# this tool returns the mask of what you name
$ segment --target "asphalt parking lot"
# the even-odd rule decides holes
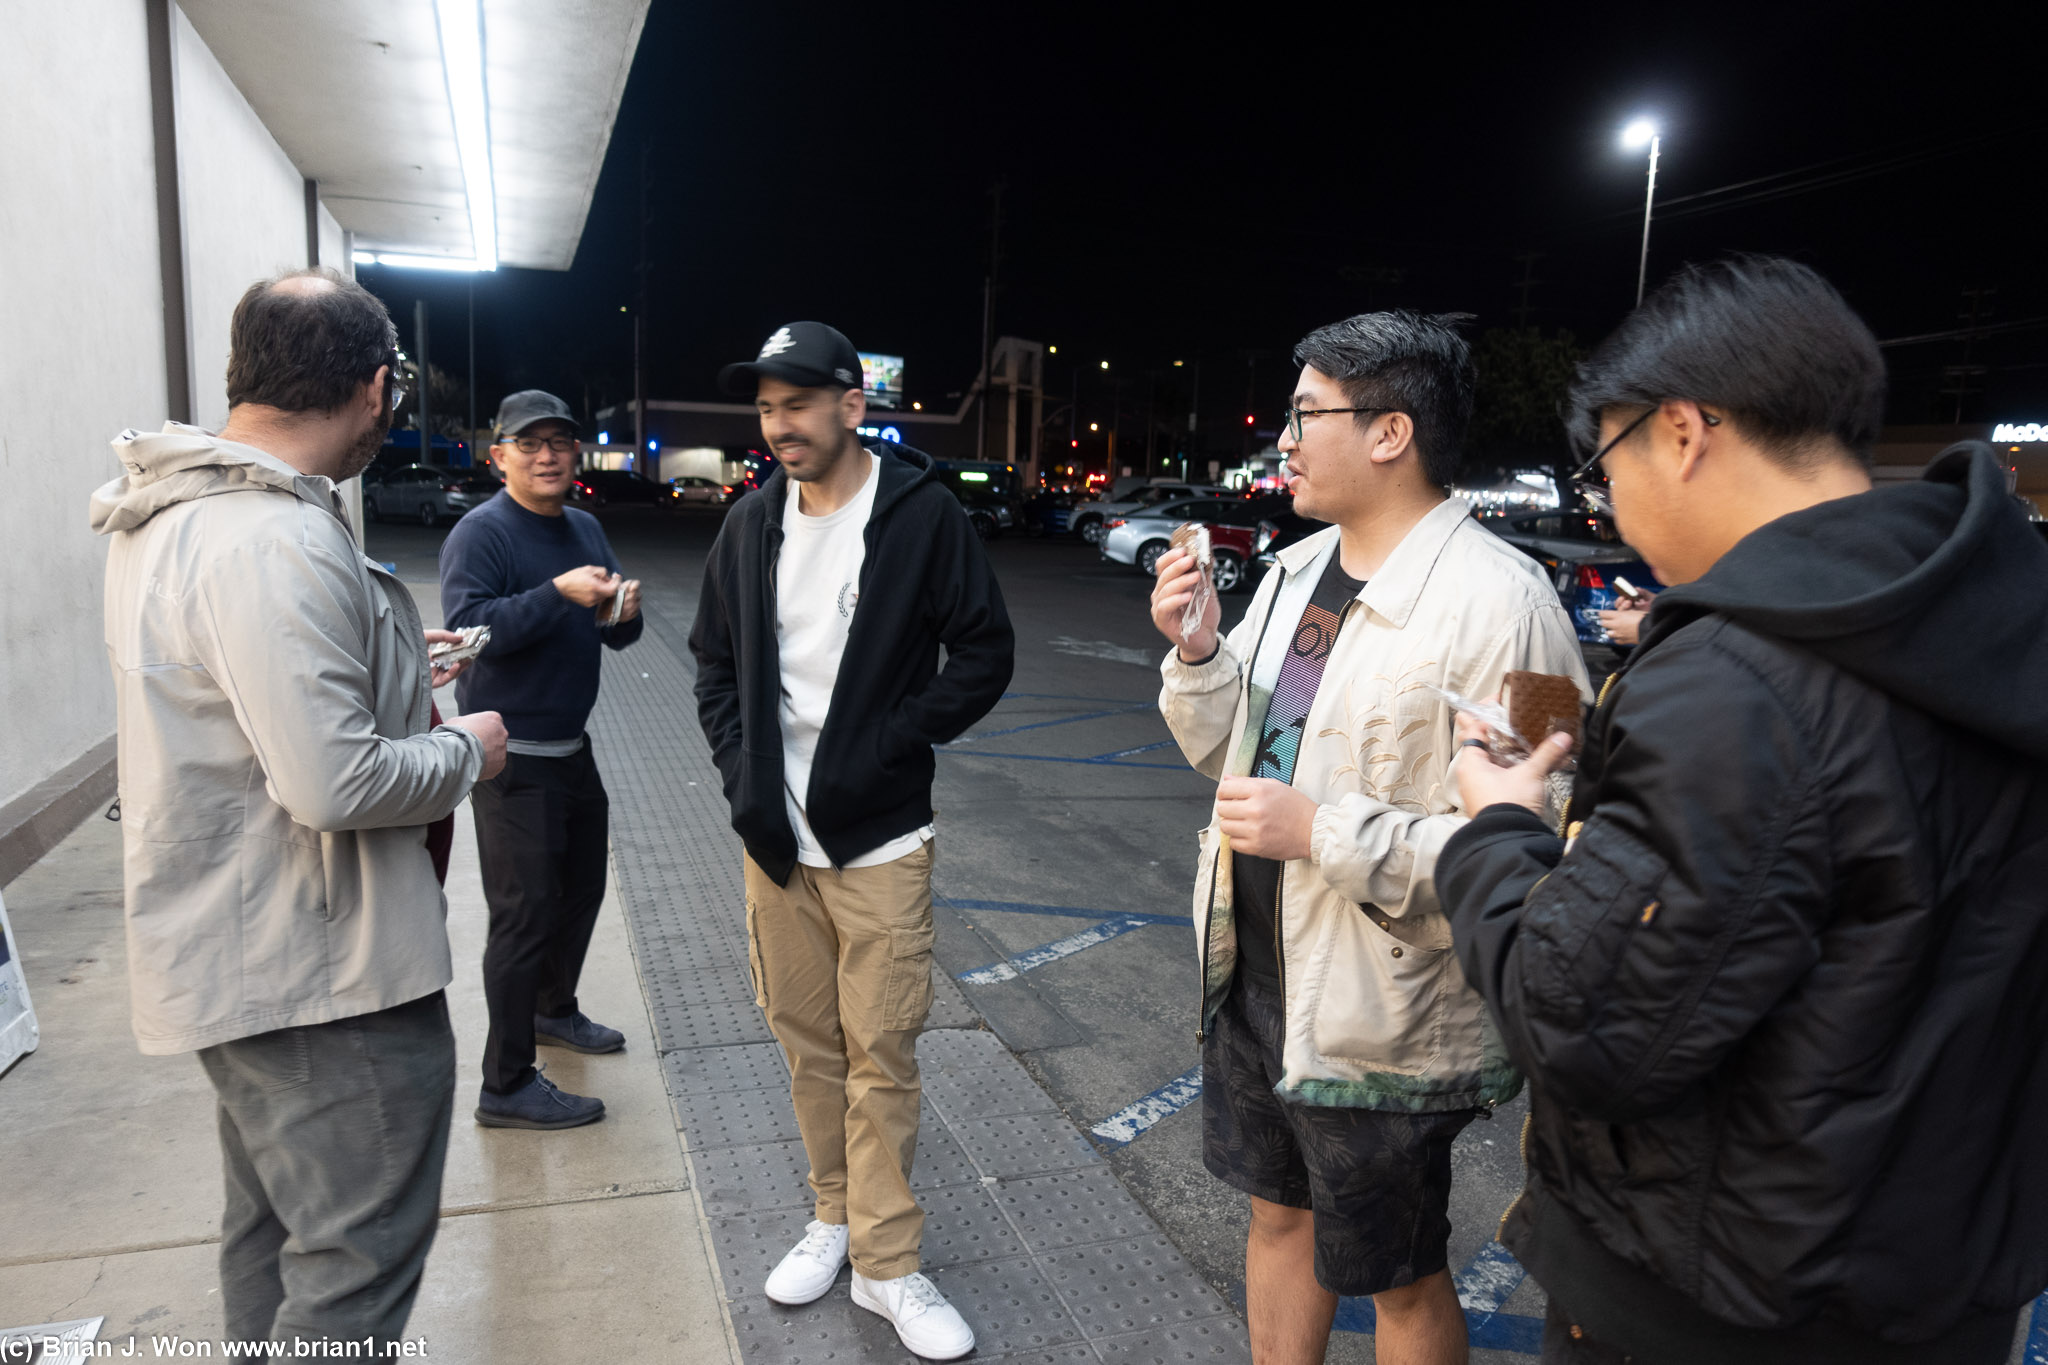
[[[1076,540],[1032,540],[1012,534],[989,546],[1018,635],[1017,672],[1008,695],[986,719],[940,753],[938,773],[938,958],[988,1024],[1041,1081],[1078,1128],[1090,1132],[1130,1191],[1146,1204],[1180,1249],[1224,1294],[1241,1304],[1245,1199],[1208,1175],[1201,1164],[1197,990],[1190,902],[1197,832],[1206,822],[1213,786],[1183,762],[1155,708],[1162,650],[1145,608],[1149,583],[1130,567],[1109,563]],[[1542,1294],[1492,1242],[1499,1219],[1521,1184],[1517,1143],[1524,1103],[1520,1099],[1490,1120],[1471,1123],[1455,1148],[1451,1264],[1465,1290],[1478,1362],[1526,1360],[1534,1354]],[[718,509],[627,509],[600,514],[626,572],[642,579],[649,617],[679,639],[692,621],[704,557],[724,515]],[[368,536],[373,557],[398,563],[405,578],[430,580],[443,531],[375,525]],[[1330,1360],[1370,1362],[1370,1303],[1346,1301]],[[1248,591],[1226,599],[1226,625],[1251,601]]]

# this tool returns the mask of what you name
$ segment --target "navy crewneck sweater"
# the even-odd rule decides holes
[[[498,710],[511,738],[526,741],[573,739],[582,734],[599,687],[600,643],[619,650],[639,639],[644,622],[637,616],[612,628],[599,628],[596,611],[563,598],[551,581],[563,572],[593,563],[618,574],[619,565],[596,518],[577,508],[566,508],[559,518],[532,513],[502,491],[458,520],[440,551],[441,603],[448,629],[488,624],[493,634],[484,652],[456,682],[457,699],[464,712]]]

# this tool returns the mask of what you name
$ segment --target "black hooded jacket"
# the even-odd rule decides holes
[[[880,460],[879,482],[865,536],[859,600],[814,758],[804,812],[822,848],[837,866],[932,822],[933,746],[953,739],[996,705],[1013,674],[1014,638],[1001,593],[976,535],[956,498],[936,477],[929,455],[884,441],[870,447]],[[690,644],[698,664],[699,719],[722,775],[735,828],[756,864],[783,885],[797,864],[798,844],[785,807],[775,593],[788,475],[778,467],[759,491],[733,507],[710,552]]]
[[[1505,1241],[1585,1330],[1650,1362],[2003,1362],[2019,1308],[2048,1286],[2048,572],[2048,546],[2018,512],[1990,448],[1972,442],[1943,452],[1920,482],[1830,502],[1773,521],[1742,540],[1702,578],[1658,597],[1637,650],[1589,718],[1564,841],[1520,807],[1491,806],[1447,842],[1436,871],[1462,963],[1531,1084],[1527,1189],[1504,1223]]]

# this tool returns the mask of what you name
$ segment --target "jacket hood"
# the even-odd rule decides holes
[[[1918,483],[1886,486],[1783,516],[1746,536],[1699,580],[1660,593],[1642,642],[1648,646],[1699,616],[1713,612],[1813,653],[1882,691],[1947,722],[2048,761],[2048,541],[2024,518],[2007,489],[2005,470],[1987,444],[1973,441],[1952,446],[1931,462]]]
[[[135,529],[166,508],[195,499],[235,492],[272,491],[290,494],[330,512],[335,511],[334,484],[324,477],[304,474],[255,447],[222,440],[201,428],[168,421],[160,434],[126,430],[113,440],[112,447],[126,472],[95,491],[90,500],[90,524],[95,533],[104,534]]]

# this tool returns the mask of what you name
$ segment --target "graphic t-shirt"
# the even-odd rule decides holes
[[[1264,731],[1250,776],[1291,782],[1305,732],[1307,718],[1317,694],[1348,603],[1363,589],[1364,583],[1343,573],[1339,556],[1334,553],[1301,616],[1274,685]],[[1277,930],[1282,862],[1233,851],[1233,898],[1239,949],[1239,969],[1267,984],[1279,983]]]
[[[787,812],[798,842],[800,863],[818,868],[833,865],[809,827],[804,809],[817,742],[828,715],[838,671],[860,596],[860,572],[865,559],[865,528],[871,517],[879,480],[879,460],[862,451],[870,466],[860,491],[843,506],[824,516],[808,516],[799,509],[799,483],[791,478],[782,521],[784,539],[775,574],[776,623],[781,679],[779,710]],[[934,833],[929,825],[850,860],[846,867],[872,867],[913,853]]]

